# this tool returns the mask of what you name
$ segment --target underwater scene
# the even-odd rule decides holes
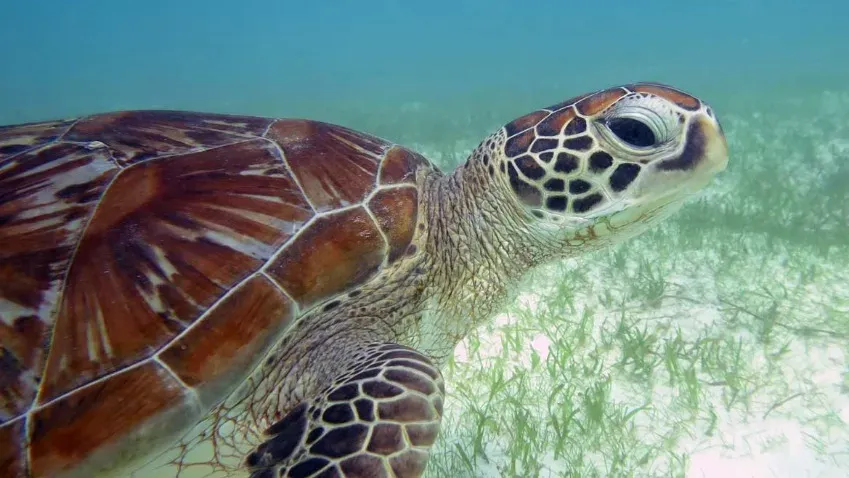
[[[442,423],[423,476],[430,478],[527,477],[849,477],[849,59],[849,3],[832,0],[646,1],[574,1],[440,0],[407,3],[399,0],[329,1],[260,0],[240,3],[211,0],[125,2],[4,0],[0,5],[0,39],[6,59],[0,63],[0,126],[123,110],[161,109],[322,120],[381,137],[420,153],[446,173],[462,165],[484,138],[515,118],[575,96],[644,80],[671,85],[708,102],[725,131],[728,166],[672,215],[633,238],[601,249],[539,266],[524,275],[512,299],[488,321],[463,338],[441,370],[446,385]],[[255,476],[246,471],[234,474],[188,467],[180,477]]]

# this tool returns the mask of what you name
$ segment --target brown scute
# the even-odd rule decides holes
[[[124,166],[151,158],[188,153],[221,146],[261,136],[274,119],[255,117],[179,111],[148,110],[144,111],[125,111],[102,114],[80,119],[62,139],[81,142],[101,141],[111,149],[116,160]]]
[[[37,393],[39,383],[35,377],[39,374],[43,365],[45,354],[43,347],[43,342],[46,336],[45,324],[37,316],[24,316],[17,318],[11,326],[7,325],[4,320],[0,320],[0,423],[3,423],[25,412],[31,405]]]
[[[651,94],[664,98],[674,103],[680,107],[687,110],[692,111],[698,110],[701,106],[700,102],[697,98],[665,85],[657,84],[638,84],[627,87],[636,92]]]
[[[519,199],[524,203],[529,206],[535,207],[541,205],[542,196],[541,192],[534,186],[526,182],[519,177],[517,170],[512,161],[509,165],[509,169],[508,173],[509,177],[509,181],[512,189]]]
[[[32,475],[42,477],[55,476],[61,471],[81,464],[94,453],[108,446],[117,454],[126,454],[128,458],[150,451],[138,446],[133,435],[144,433],[146,428],[155,422],[162,440],[175,438],[174,434],[199,418],[199,409],[189,403],[188,391],[177,383],[164,369],[151,361],[140,366],[124,371],[105,380],[69,394],[37,411],[30,417],[33,421],[30,450]]]
[[[374,426],[367,449],[370,452],[381,455],[388,456],[398,451],[402,450],[405,446],[405,442],[401,425],[392,423],[379,423]]]
[[[275,340],[289,325],[293,317],[293,311],[289,301],[265,276],[254,276],[236,289],[197,323],[189,331],[161,352],[160,359],[165,363],[189,386],[205,388],[220,382],[225,388],[238,382],[238,378],[262,357]],[[213,398],[219,398],[226,390],[217,390]]]
[[[364,383],[362,385],[363,392],[368,396],[379,399],[395,397],[402,394],[404,390],[395,385],[386,382],[382,380],[372,380]]]
[[[35,397],[37,385],[36,377],[41,377],[47,356],[46,344],[53,324],[52,314],[75,246],[89,217],[93,214],[98,199],[118,170],[103,149],[91,151],[81,146],[69,144],[49,144],[0,162],[0,305],[0,360],[3,364],[0,375],[0,423],[28,409]],[[15,142],[12,128],[6,131],[4,141]],[[30,129],[27,134],[39,136],[39,131]],[[26,137],[18,142],[30,141]]]
[[[66,120],[52,121],[5,126],[0,126],[0,163],[11,156],[46,144],[57,139],[73,124],[74,119]]]
[[[390,465],[397,477],[418,477],[422,475],[426,466],[428,457],[428,453],[421,451],[412,449],[404,452],[389,459]]]
[[[270,128],[266,137],[276,142],[283,152],[285,158],[311,202],[320,213],[361,202],[376,187],[376,177],[379,165],[390,144],[379,138],[338,126],[320,122],[304,120],[278,120]]]
[[[26,422],[23,418],[13,422],[7,423],[0,425],[0,477],[8,477],[10,478],[26,476],[27,465],[26,462],[26,454],[24,446],[26,442]]]
[[[544,109],[551,111],[558,111],[564,109],[573,105],[578,101],[584,98],[587,95],[581,95],[573,97],[561,102],[550,106]]]
[[[311,446],[309,451],[314,454],[322,455],[331,458],[340,458],[354,453],[361,450],[367,437],[369,428],[365,425],[356,423],[335,428],[329,431],[317,442]]]
[[[393,262],[403,255],[410,244],[414,235],[418,209],[418,197],[417,190],[411,186],[402,188],[396,188],[379,191],[373,196],[368,205],[370,209],[377,219],[379,225],[389,242],[389,263]]]
[[[576,107],[580,114],[587,116],[593,116],[599,114],[625,95],[626,91],[621,88],[617,87],[601,91],[588,96],[577,103]]]
[[[193,322],[222,295],[261,266],[312,214],[300,191],[275,155],[276,149],[267,141],[259,139],[205,151],[140,163],[121,172],[102,199],[77,250],[74,263],[70,266],[66,289],[56,317],[54,339],[44,375],[41,404],[113,370],[150,356]]]
[[[425,399],[416,395],[407,395],[393,401],[378,403],[378,418],[383,421],[412,422],[430,421],[435,419],[436,415],[430,403]]]
[[[581,117],[574,117],[565,128],[563,134],[567,136],[575,135],[580,134],[586,131],[587,127],[587,123],[585,119]]]
[[[39,309],[44,294],[63,278],[72,248],[82,233],[82,225],[96,207],[92,200],[80,203],[74,195],[62,197],[62,191],[74,186],[84,186],[87,196],[96,199],[102,193],[117,170],[107,157],[100,153],[89,151],[79,145],[59,144],[48,146],[19,156],[7,163],[0,163],[0,297],[29,309]]]
[[[529,129],[518,135],[511,137],[506,141],[505,148],[505,153],[508,158],[516,157],[527,152],[536,136],[536,135],[533,129]]]
[[[544,110],[538,110],[518,118],[509,123],[504,126],[508,137],[516,135],[516,134],[533,127],[549,115],[549,112]]]
[[[414,390],[426,395],[434,394],[436,390],[431,380],[419,373],[398,368],[392,368],[384,372],[384,377],[388,380],[396,383],[400,385],[404,388]]]
[[[364,454],[360,454],[346,459],[340,463],[340,467],[346,478],[388,478],[385,468],[381,459],[375,456]]]
[[[379,183],[383,185],[406,183],[416,185],[416,172],[421,168],[432,169],[433,167],[428,160],[421,155],[406,148],[397,145],[391,147],[387,152],[385,158],[382,162]]]
[[[346,211],[319,218],[286,247],[268,268],[268,272],[301,306],[306,307],[363,282],[375,274],[383,261],[385,244],[376,225],[364,208],[358,207]]]
[[[414,446],[422,447],[434,445],[439,432],[439,423],[426,423],[422,424],[406,424],[405,429],[410,442]]]
[[[565,126],[571,119],[575,117],[575,111],[571,108],[563,109],[552,114],[538,124],[536,128],[538,134],[542,136],[555,136],[560,134]]]

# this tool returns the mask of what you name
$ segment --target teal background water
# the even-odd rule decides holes
[[[449,392],[443,431],[428,472],[430,477],[549,476],[844,477],[849,464],[849,185],[849,2],[835,1],[539,1],[523,4],[502,0],[406,2],[155,0],[142,2],[0,0],[0,125],[122,109],[162,108],[310,118],[337,122],[409,145],[448,169],[461,162],[483,136],[518,115],[587,91],[639,80],[668,82],[702,97],[715,107],[728,135],[731,157],[728,170],[671,220],[622,246],[546,268],[529,278],[518,301],[459,348],[456,362],[445,370]]]
[[[726,107],[750,97],[816,87],[843,86],[849,78],[849,42],[845,28],[849,4],[833,0],[802,2],[787,0],[717,1],[705,2],[647,1],[635,3],[540,0],[523,4],[502,0],[315,2],[289,0],[240,2],[206,0],[125,2],[44,0],[40,1],[4,0],[0,5],[0,39],[5,57],[0,67],[0,124],[128,108],[169,108],[312,117],[356,122],[356,116],[379,107],[405,130],[400,104],[419,101],[448,117],[493,110],[508,120],[512,114],[606,85],[647,79],[677,84]]]

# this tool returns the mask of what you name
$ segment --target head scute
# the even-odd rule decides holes
[[[721,137],[712,113],[700,100],[681,91],[656,83],[641,83],[606,89],[527,114],[509,123],[499,132],[505,139],[500,159],[502,175],[513,194],[527,211],[536,218],[557,223],[574,224],[626,210],[633,204],[653,201],[658,194],[650,194],[660,181],[661,172],[700,164],[708,152],[697,145],[703,143],[702,135]]]

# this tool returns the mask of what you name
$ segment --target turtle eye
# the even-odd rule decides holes
[[[605,121],[606,126],[620,139],[629,145],[636,147],[649,147],[657,144],[657,138],[651,127],[642,121],[632,118],[624,117],[612,118]]]

